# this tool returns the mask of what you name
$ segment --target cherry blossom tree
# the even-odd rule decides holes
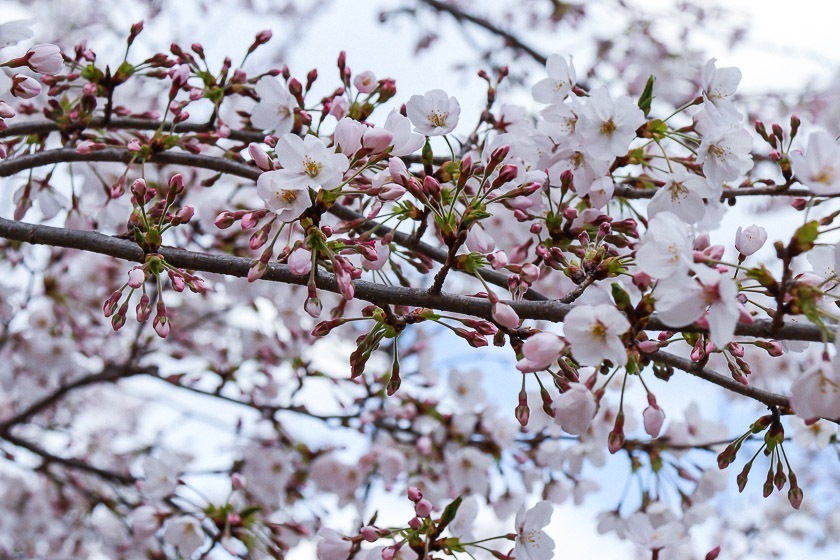
[[[411,19],[419,52],[433,47],[446,20],[475,42],[459,63],[484,90],[481,99],[458,98],[442,88],[408,92],[337,50],[335,68],[295,69],[281,62],[293,42],[276,48],[272,30],[260,31],[246,48],[217,60],[187,37],[158,52],[143,20],[120,28],[120,15],[97,7],[69,16],[78,24],[42,38],[47,16],[0,22],[0,167],[4,196],[0,205],[0,422],[1,556],[34,558],[485,558],[543,560],[562,555],[573,535],[550,523],[556,506],[597,504],[597,531],[627,542],[639,558],[771,557],[792,534],[798,548],[837,550],[836,465],[823,449],[836,449],[840,399],[836,224],[840,148],[819,107],[798,105],[808,118],[738,96],[741,71],[690,47],[692,34],[727,21],[720,12],[685,3],[679,6],[682,47],[669,45],[655,29],[657,18],[627,2],[446,2],[417,0],[383,8],[384,24]],[[589,34],[603,10],[623,16],[628,35],[608,42],[595,34],[593,65],[565,53],[543,53],[535,38],[561,30]],[[288,3],[280,10],[298,34],[326,3]],[[140,2],[132,7],[150,22],[166,17],[164,5]],[[104,51],[76,34],[103,26]],[[241,8],[270,19],[271,7],[248,1]],[[214,7],[200,2],[192,7],[211,21]],[[763,200],[764,213],[751,213],[750,200]]]

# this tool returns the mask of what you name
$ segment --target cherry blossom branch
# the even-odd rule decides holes
[[[98,233],[31,224],[0,218],[0,237],[30,243],[78,249],[135,262],[144,262],[145,254],[135,242]],[[446,293],[432,294],[423,289],[382,285],[357,279],[354,284],[356,297],[377,305],[401,305],[430,308],[492,320],[491,305],[487,299]],[[171,266],[238,277],[246,277],[253,260],[240,257],[199,253],[176,248],[162,247],[159,252]],[[774,330],[772,319],[759,319],[750,324],[738,324],[735,331],[736,335],[784,340],[823,341],[824,334],[816,325],[796,323],[784,323],[778,330]],[[543,301],[515,301],[510,303],[521,319],[543,320],[560,324],[572,306],[557,300]],[[270,262],[264,280],[295,285],[306,285],[309,277],[292,274],[288,266]],[[339,285],[332,274],[320,271],[315,275],[317,288],[339,294]],[[673,330],[654,315],[644,328],[650,330]],[[704,333],[709,331],[695,325],[680,328],[684,332]]]
[[[705,368],[695,362],[660,350],[650,355],[654,361],[677,368],[692,375],[741,395],[746,396],[769,406],[776,407],[790,408],[790,401],[788,397],[774,393],[758,388],[743,384],[729,377]]]
[[[488,31],[502,38],[511,46],[524,52],[541,65],[545,65],[547,57],[526,44],[515,35],[498,27],[486,19],[465,12],[454,5],[445,3],[438,0],[418,0],[422,3],[439,12],[444,12],[449,14],[460,23],[467,22],[471,23]]]
[[[125,366],[82,377],[70,383],[61,386],[51,393],[45,396],[14,416],[0,422],[0,434],[6,433],[14,426],[25,422],[31,417],[53,405],[73,390],[86,386],[102,383],[107,383],[144,373],[150,374],[158,368],[132,368]]]
[[[58,163],[71,162],[113,162],[130,163],[134,156],[125,148],[108,148],[82,154],[71,148],[62,148],[17,157],[0,162],[0,177],[9,176],[25,170]],[[190,153],[165,151],[151,154],[147,160],[151,163],[166,163],[206,169],[256,181],[262,171],[250,165],[216,157]],[[361,231],[373,231],[380,236],[391,234],[397,243],[407,248],[415,250],[441,264],[446,263],[450,252],[416,240],[411,235],[400,232],[371,220],[365,220],[364,216],[339,204],[334,204],[328,212],[343,220],[359,222],[355,228]],[[506,289],[508,285],[507,276],[496,271],[481,269],[478,273],[489,282]],[[525,299],[538,301],[548,299],[535,290],[531,289],[524,295]]]
[[[0,438],[16,446],[27,450],[43,459],[45,465],[52,463],[59,464],[69,468],[86,472],[93,474],[110,481],[128,485],[136,483],[136,479],[130,475],[108,470],[91,465],[79,459],[62,457],[51,453],[39,446],[9,433],[1,433]]]

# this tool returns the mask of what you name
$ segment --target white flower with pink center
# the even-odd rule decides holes
[[[424,95],[416,95],[412,96],[406,106],[407,116],[414,125],[416,132],[428,136],[439,136],[447,134],[453,131],[458,122],[461,107],[455,97],[450,97],[442,90],[436,89],[428,92]]]
[[[594,366],[598,365],[604,360],[610,360],[614,365],[624,366],[627,362],[627,355],[620,337],[630,328],[630,324],[626,317],[613,306],[606,304],[596,306],[580,305],[572,309],[566,316],[564,320],[564,334],[571,346],[572,355],[579,364]]]
[[[728,181],[733,181],[751,169],[753,165],[751,153],[753,140],[749,132],[738,124],[728,128],[713,128],[703,139],[697,153],[697,162],[703,166],[703,172],[714,188],[721,186]]]
[[[189,516],[183,516],[174,519],[168,522],[164,531],[163,538],[166,543],[175,547],[180,555],[185,558],[189,558],[205,543],[205,535],[198,520]]]

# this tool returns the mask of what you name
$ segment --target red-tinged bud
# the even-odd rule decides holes
[[[633,284],[641,290],[646,290],[650,286],[652,282],[652,278],[647,274],[641,271],[639,271],[633,275]]]
[[[619,411],[616,418],[613,430],[610,433],[608,437],[608,450],[613,454],[622,448],[625,438],[623,430],[624,426],[624,415],[623,411]]]
[[[308,92],[311,88],[313,84],[317,79],[318,75],[317,69],[311,69],[307,75],[307,79],[306,86],[305,90]]]
[[[360,534],[365,541],[370,542],[376,542],[379,538],[379,531],[374,527],[369,525],[361,528],[360,530]]]
[[[242,230],[248,230],[254,228],[258,223],[262,216],[255,212],[248,212],[242,216],[240,223]]]
[[[340,75],[343,76],[345,72],[346,66],[346,52],[341,50],[338,57],[337,64],[339,71]]]
[[[145,201],[145,197],[147,189],[146,181],[142,178],[138,178],[132,183],[131,187],[131,191],[134,197],[137,204],[142,205]]]
[[[605,237],[611,233],[611,226],[609,222],[604,222],[599,226],[599,230],[597,236],[598,241],[602,240]]]
[[[415,512],[418,517],[425,518],[429,517],[431,513],[432,509],[432,505],[430,501],[422,497],[415,505]]]
[[[330,238],[333,234],[333,230],[331,226],[327,225],[324,225],[320,227],[322,232],[326,238]]]
[[[382,187],[378,192],[377,196],[380,200],[387,201],[395,201],[400,199],[406,192],[405,188],[395,184],[390,184]]]
[[[379,85],[377,89],[378,99],[378,103],[383,103],[393,98],[397,92],[396,84],[394,80],[389,78],[379,80]]]
[[[527,394],[523,388],[519,394],[519,403],[515,410],[515,417],[522,427],[526,427],[529,421],[530,411],[527,400]]]
[[[299,98],[302,96],[303,91],[302,84],[295,78],[289,79],[288,87],[290,92],[294,97]]]
[[[111,322],[113,330],[117,331],[125,325],[126,321],[126,313],[117,313],[111,318]],[[119,310],[122,311],[122,308]]]
[[[30,99],[39,95],[42,89],[41,85],[38,81],[31,77],[20,74],[15,74],[12,78],[12,85],[9,92],[14,96],[23,99]]]
[[[741,472],[737,475],[736,480],[739,492],[743,492],[745,488],[748,481],[748,477],[753,464],[750,460],[744,467]]]
[[[572,185],[574,180],[574,176],[572,170],[566,170],[561,173],[560,179],[561,181],[561,188],[568,190]]]
[[[694,345],[690,354],[690,359],[695,362],[698,362],[706,356],[703,346],[698,339],[698,343]]]
[[[249,282],[253,282],[259,279],[267,272],[268,268],[267,263],[265,263],[260,260],[255,260],[249,269],[248,273],[247,278]]]
[[[125,176],[123,175],[111,186],[110,191],[110,198],[115,199],[121,197],[125,191]]]
[[[572,221],[578,217],[578,213],[576,209],[572,207],[566,207],[562,212],[563,217],[567,220]]]
[[[525,211],[521,209],[516,209],[513,213],[514,218],[519,222],[525,222],[530,219],[530,215]]]
[[[426,194],[429,198],[434,200],[439,199],[441,191],[441,184],[433,177],[429,175],[424,177],[422,189],[424,194]]]
[[[249,243],[251,250],[256,250],[260,248],[267,242],[268,238],[268,234],[272,225],[270,223],[265,226],[259,230],[254,233],[250,238]]]
[[[197,54],[202,60],[205,59],[205,53],[204,49],[202,45],[198,43],[193,43],[191,46],[191,50]]]
[[[492,153],[488,164],[488,168],[494,168],[504,161],[508,155],[511,149],[509,145],[504,145],[495,149]]]
[[[139,34],[143,31],[144,27],[144,21],[142,20],[135,23],[131,26],[129,35],[127,39],[127,44],[131,45]]]
[[[217,228],[222,229],[226,229],[232,226],[236,220],[232,212],[228,211],[221,211],[215,220],[214,224]]]
[[[757,119],[754,122],[754,126],[756,131],[763,140],[768,141],[768,137],[764,123],[761,120]]]
[[[585,246],[589,245],[590,241],[590,237],[587,231],[585,230],[579,234],[578,239],[581,245]]]
[[[775,123],[772,126],[773,134],[777,137],[780,142],[784,139],[784,133],[782,128],[779,124]]]
[[[467,319],[462,321],[464,325],[468,327],[473,329],[480,334],[486,336],[495,335],[499,330],[491,323],[487,321],[479,320]]]
[[[314,318],[318,318],[322,311],[322,305],[318,297],[308,297],[304,305],[304,309],[310,316]]]
[[[156,315],[153,321],[153,328],[158,336],[162,338],[166,338],[170,332],[171,327],[169,318],[165,316],[160,315]]]
[[[512,181],[518,176],[518,166],[509,164],[502,166],[500,171],[498,181],[502,184]]]
[[[142,294],[140,300],[135,309],[137,321],[142,323],[147,321],[151,314],[152,308],[148,294]]]
[[[731,354],[736,357],[741,358],[745,355],[745,351],[743,346],[735,342],[731,342],[726,346]]]
[[[408,526],[416,531],[422,528],[423,523],[421,519],[415,516],[408,521]],[[382,558],[385,559],[386,555],[390,555],[390,558],[396,558],[396,552],[389,552],[394,549],[392,548],[384,550]]]
[[[790,117],[790,129],[791,129],[790,133],[791,139],[795,137],[798,132],[799,128],[801,124],[801,119],[795,114]]]
[[[407,490],[407,495],[410,501],[417,503],[424,497],[422,492],[419,488],[411,486]]]
[[[410,176],[406,165],[404,161],[397,157],[391,157],[388,162],[388,168],[391,178],[398,184],[405,187],[409,180]]]
[[[717,546],[708,552],[705,557],[705,560],[715,560],[717,559],[719,555],[721,550],[720,546]]]
[[[247,53],[249,54],[253,52],[262,45],[267,43],[271,39],[273,35],[271,30],[263,30],[256,34],[254,42],[249,46]]]
[[[460,162],[460,171],[461,175],[466,176],[471,176],[474,171],[474,163],[471,155],[467,154]]]
[[[202,278],[195,276],[191,276],[188,280],[188,286],[193,293],[197,293],[201,294],[206,293],[207,289]]]
[[[803,491],[801,489],[798,485],[797,481],[796,476],[792,471],[789,476],[790,480],[790,488],[788,492],[788,498],[791,505],[794,509],[800,509],[802,501],[804,497]]]
[[[122,295],[122,291],[115,291],[105,302],[103,306],[103,312],[105,317],[109,317],[114,314],[117,308],[120,299]]]
[[[651,340],[646,340],[648,341],[643,341],[639,342],[638,347],[641,352],[646,353],[652,353],[658,351],[660,347],[659,343]]]
[[[782,160],[783,159],[783,155],[777,150],[771,150],[771,151],[768,155],[768,156],[771,161],[778,162]]]
[[[187,205],[178,210],[173,221],[173,224],[178,225],[188,223],[194,215],[195,209],[191,206]],[[177,221],[177,224],[174,223]]]
[[[186,282],[181,274],[171,269],[168,269],[167,273],[174,290],[179,293],[183,292],[186,288]]]
[[[778,341],[773,340],[771,341],[758,341],[754,344],[759,347],[763,349],[768,352],[771,357],[778,357],[783,355],[784,351],[781,345]]]

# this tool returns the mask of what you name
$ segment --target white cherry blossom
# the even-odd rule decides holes
[[[753,162],[750,153],[753,143],[752,137],[747,130],[737,125],[732,127],[715,129],[703,138],[697,154],[697,163],[702,164],[704,174],[715,188],[722,186],[725,182],[735,180],[752,168]]]
[[[564,320],[564,335],[569,341],[573,357],[581,365],[598,365],[604,360],[611,360],[613,364],[622,366],[627,363],[627,356],[621,337],[630,327],[630,323],[624,315],[613,306],[606,304],[595,306],[581,305],[574,307],[566,316]]]
[[[424,95],[413,95],[406,105],[407,116],[414,125],[416,131],[426,136],[439,136],[447,134],[453,131],[458,122],[461,107],[455,97],[450,97],[442,90],[436,89],[428,92]]]
[[[165,542],[175,547],[180,555],[185,558],[189,558],[205,543],[205,535],[198,520],[190,516],[181,516],[168,522],[164,531],[163,537]]]
[[[799,150],[792,151],[789,155],[792,167],[797,180],[814,191],[817,195],[827,195],[840,193],[840,148],[831,135],[822,129],[809,133],[807,147],[804,154]]]
[[[532,508],[528,510],[523,506],[517,513],[515,521],[516,528],[515,553],[517,560],[549,560],[554,557],[555,542],[542,529],[549,523],[554,509],[549,501],[544,500],[539,502]]]
[[[267,207],[287,221],[296,219],[312,204],[309,194],[310,189],[316,192],[322,188],[332,188],[338,185],[349,165],[346,155],[335,153],[328,149],[320,139],[310,135],[303,139],[293,134],[285,134],[278,142],[276,150],[277,158],[284,169],[266,172],[260,175],[257,182],[257,193],[265,202]]]
[[[573,435],[581,435],[587,430],[597,411],[597,403],[591,390],[585,385],[581,383],[570,383],[570,388],[554,400],[555,422],[560,425],[563,430]]]
[[[581,112],[576,127],[576,134],[580,134],[584,142],[584,148],[588,155],[603,159],[612,159],[626,154],[630,144],[636,137],[636,131],[645,121],[644,113],[639,108],[629,97],[623,96],[614,101],[606,88],[601,87],[592,91]]]
[[[574,85],[576,76],[574,66],[570,55],[568,63],[565,58],[557,54],[548,57],[546,64],[546,72],[549,76],[533,86],[532,91],[533,98],[539,103],[555,104],[560,103],[567,97]]]
[[[720,189],[714,189],[704,177],[686,172],[682,167],[676,167],[673,172],[664,177],[665,184],[658,188],[647,208],[648,216],[651,218],[662,212],[670,212],[677,216],[686,223],[693,224],[702,220],[706,212],[706,204],[715,204]]]
[[[688,226],[674,214],[667,212],[659,212],[648,222],[648,229],[638,247],[636,253],[636,263],[641,270],[653,278],[659,279],[686,274],[693,263],[693,249],[691,236]]]
[[[273,77],[265,76],[259,80],[255,86],[255,90],[260,99],[252,110],[251,121],[254,126],[260,129],[273,131],[277,134],[289,133],[292,129],[294,122],[294,110],[298,105],[297,100],[292,96],[287,87]]]

